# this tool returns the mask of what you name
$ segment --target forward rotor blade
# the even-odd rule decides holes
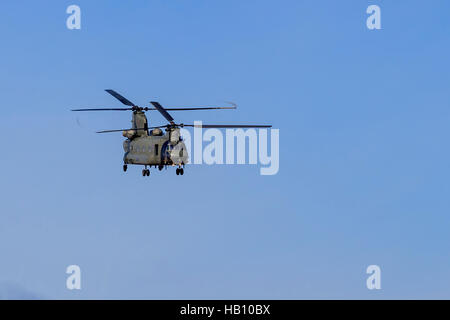
[[[77,111],[75,112],[84,111],[128,111],[133,109],[131,108],[92,108],[90,109],[73,109],[70,111]]]
[[[134,129],[117,129],[115,130],[106,130],[95,132],[98,133],[108,133],[121,132],[131,130],[136,130]]]
[[[174,124],[174,120],[170,114],[157,102],[153,102],[153,100],[151,103],[156,109],[157,110],[162,114],[164,118],[172,124]]]
[[[162,126],[157,126],[145,128],[135,128],[123,129],[107,130],[99,131],[95,133],[109,133],[120,132],[133,130],[137,131],[142,130],[154,129],[159,128],[164,128],[168,126],[166,125]]]
[[[206,125],[208,124],[197,125],[183,124],[179,126],[183,126],[186,127],[205,128],[270,128],[273,126],[271,125]]]
[[[169,128],[174,126],[177,127],[185,127],[206,128],[270,128],[273,126],[269,125],[206,125],[178,124],[174,124],[172,125],[168,125],[156,126],[145,128],[137,128],[121,129],[109,130],[99,131],[95,133],[110,133],[127,131],[132,130],[146,130],[160,128]]]
[[[110,89],[106,89],[108,90],[104,90],[107,92],[117,99],[122,103],[129,106],[133,107],[137,106],[136,105],[121,95],[115,91]]]

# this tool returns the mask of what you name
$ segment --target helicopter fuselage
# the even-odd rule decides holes
[[[141,135],[141,136],[125,140],[123,144],[124,153],[124,164],[130,164],[156,166],[164,166],[169,165],[184,166],[188,160],[188,155],[186,147],[179,134],[179,128],[171,131],[167,131],[164,135]]]

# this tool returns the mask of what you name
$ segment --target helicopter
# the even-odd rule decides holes
[[[126,172],[129,165],[143,165],[142,176],[150,176],[150,170],[147,168],[152,166],[161,170],[168,167],[176,167],[176,175],[184,175],[184,168],[188,161],[188,155],[187,150],[180,132],[180,128],[186,127],[207,128],[270,128],[272,125],[225,125],[221,124],[217,125],[193,124],[177,124],[168,111],[218,110],[219,109],[236,109],[236,105],[233,102],[231,107],[188,107],[164,108],[159,102],[151,101],[150,104],[154,107],[141,107],[135,104],[112,89],[104,90],[118,100],[127,107],[117,108],[71,109],[75,112],[96,111],[132,111],[132,127],[128,129],[105,130],[96,132],[101,134],[106,133],[122,132],[122,135],[127,139],[123,143],[124,156],[123,159],[123,171]],[[154,110],[158,111],[168,122],[168,124],[150,127],[145,112]]]

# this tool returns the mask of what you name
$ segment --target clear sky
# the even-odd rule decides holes
[[[279,1],[133,0],[15,1],[0,1],[0,82],[2,143],[0,197],[0,298],[25,297],[69,299],[88,298],[162,299],[181,298],[260,298],[268,299],[333,298],[450,298],[450,152],[448,147],[450,114],[450,2],[446,0],[418,1],[413,0]],[[280,130],[280,172],[273,176],[261,176],[257,165],[188,165],[182,178],[171,171],[153,172],[151,178],[142,178],[140,167],[130,167],[126,175],[122,171],[122,135],[96,135],[95,130],[127,128],[131,115],[127,113],[71,113],[73,107],[121,107],[120,103],[102,90],[113,88],[141,106],[153,99],[166,106],[219,104],[232,100],[240,105],[236,111],[181,112],[172,114],[178,121],[187,123],[197,120],[212,123],[269,123]],[[82,271],[82,290],[66,290],[66,266],[78,264]],[[73,3],[82,7],[82,30],[66,29],[66,8]],[[382,290],[366,289],[366,266],[378,264],[382,272]],[[366,8],[373,3],[381,7],[382,30],[368,30]],[[157,113],[149,114],[151,124],[164,124],[164,119]]]

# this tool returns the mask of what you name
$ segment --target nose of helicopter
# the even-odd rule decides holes
[[[170,158],[175,165],[179,165],[188,163],[188,154],[185,143],[181,141],[179,141],[176,145],[175,144],[169,152]]]

